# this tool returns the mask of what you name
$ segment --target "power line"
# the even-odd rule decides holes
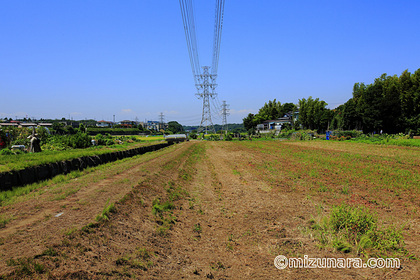
[[[224,8],[225,0],[216,0],[215,17],[214,31],[213,50],[212,71],[212,75],[217,75],[220,49],[221,37],[223,22]]]

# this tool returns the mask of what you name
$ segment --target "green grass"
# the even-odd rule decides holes
[[[419,163],[420,149],[409,147],[403,148],[386,145],[373,147],[369,144],[340,141],[320,141],[294,142],[290,141],[276,142],[271,141],[261,142],[254,142],[244,141],[239,143],[251,154],[257,152],[267,154],[265,161],[260,163],[255,163],[256,167],[251,172],[261,172],[269,182],[280,184],[286,182],[291,185],[312,187],[316,184],[325,186],[318,189],[322,192],[328,190],[347,194],[356,182],[362,182],[373,189],[402,190],[416,193],[420,191],[420,185],[415,183],[420,181],[420,174],[415,170]],[[337,186],[346,185],[344,189],[337,190]]]
[[[139,140],[144,141],[149,141],[147,142],[156,141],[160,141],[164,140],[164,136],[162,135],[158,135],[156,136],[136,136]]]
[[[350,140],[350,141],[360,143],[372,144],[387,145],[403,146],[412,147],[420,147],[420,139],[395,139],[391,137],[393,136],[390,136],[386,137],[363,137]]]
[[[6,172],[16,170],[20,170],[29,167],[52,163],[81,157],[86,156],[91,156],[114,152],[119,151],[127,150],[133,148],[150,145],[149,143],[126,143],[121,145],[104,146],[100,146],[92,147],[84,149],[73,149],[61,151],[44,151],[40,153],[26,153],[14,155],[0,155],[0,172]]]

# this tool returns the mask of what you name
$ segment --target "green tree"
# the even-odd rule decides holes
[[[84,124],[82,123],[80,123],[79,126],[79,131],[85,133],[86,132],[86,128]]]
[[[307,99],[300,99],[298,104],[299,108],[299,120],[301,124],[304,128],[318,130],[322,131],[327,129],[329,123],[333,116],[333,112],[325,107],[329,104],[324,101],[319,100],[319,98],[313,99],[311,96]]]
[[[183,126],[176,121],[171,121],[169,122],[168,123],[168,130],[169,130],[175,134],[184,133],[184,129]]]
[[[52,125],[52,127],[53,129],[56,134],[60,134],[61,135],[65,133],[64,126],[64,124],[59,122],[54,122]]]
[[[343,106],[342,113],[342,125],[341,129],[348,130],[356,129],[360,129],[361,127],[361,120],[357,110],[357,106],[356,102],[354,98],[350,98]]]

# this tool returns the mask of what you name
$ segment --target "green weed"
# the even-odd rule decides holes
[[[174,204],[170,201],[167,201],[163,203],[161,203],[159,198],[156,198],[152,203],[152,212],[155,216],[158,215],[162,214],[163,212],[171,210],[175,208]]]
[[[317,237],[321,244],[321,247],[332,247],[339,251],[346,253],[353,252],[357,254],[361,254],[367,257],[373,255],[379,256],[392,254],[401,255],[407,255],[402,235],[402,229],[398,229],[394,227],[389,227],[385,229],[378,228],[378,220],[376,214],[370,212],[367,208],[361,207],[353,207],[343,204],[342,205],[333,207],[329,215],[322,217],[318,223],[313,219],[310,221],[311,227],[316,233]]]
[[[115,206],[114,203],[108,204],[109,202],[109,198],[108,200],[105,207],[100,215],[97,216],[96,219],[97,222],[104,222],[109,220],[109,217],[111,213],[116,213],[117,211]]]
[[[46,249],[42,254],[44,256],[56,256],[58,255],[57,251],[53,248],[49,247],[51,248]]]
[[[128,266],[132,268],[143,269],[141,270],[146,270],[154,265],[152,260],[151,260],[153,256],[155,255],[147,250],[148,249],[142,248],[137,248],[133,253],[125,255],[125,256],[119,258],[115,261],[116,265],[121,266]]]
[[[201,234],[202,230],[202,228],[200,224],[201,223],[196,223],[198,224],[194,224],[193,229],[193,231],[199,234]]]
[[[342,187],[341,192],[343,194],[348,195],[349,193],[349,187],[346,185]]]

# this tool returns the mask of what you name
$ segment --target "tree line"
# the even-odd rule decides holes
[[[257,114],[250,114],[242,120],[247,130],[254,129],[256,125],[267,120],[274,120],[281,117],[290,111],[296,110],[299,112],[297,120],[294,124],[294,128],[299,128],[315,130],[322,133],[328,129],[351,130],[361,130],[365,133],[370,133],[383,131],[385,133],[413,133],[420,134],[420,68],[412,74],[406,70],[398,77],[397,75],[390,76],[383,74],[371,84],[355,83],[353,88],[352,97],[345,103],[334,109],[328,109],[326,102],[313,97],[299,99],[298,104],[287,103],[283,104],[275,100],[264,104]]]

